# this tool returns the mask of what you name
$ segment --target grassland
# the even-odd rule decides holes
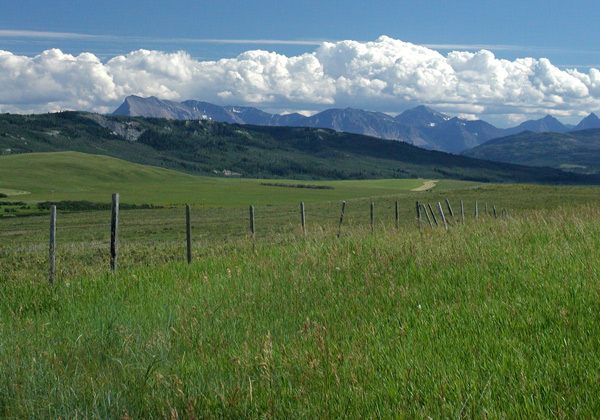
[[[277,235],[272,241],[240,239],[233,245],[226,243],[195,247],[196,259],[190,266],[182,262],[182,247],[175,242],[126,243],[123,258],[129,263],[114,275],[106,272],[101,248],[62,247],[62,266],[69,267],[53,287],[36,278],[36,265],[44,265],[45,250],[29,246],[20,247],[28,256],[21,261],[33,275],[17,275],[4,263],[1,270],[0,375],[0,415],[4,418],[275,418],[279,419],[366,418],[594,418],[600,410],[600,285],[599,281],[600,215],[597,205],[520,212],[509,219],[479,218],[448,230],[380,228],[373,234],[362,226],[349,229],[337,240],[335,231],[312,229],[305,239],[298,232]],[[2,261],[14,267],[19,257],[3,248]]]
[[[205,206],[276,205],[296,204],[301,201],[309,203],[405,193],[422,185],[426,180],[409,179],[350,181],[292,181],[278,180],[277,183],[326,185],[334,188],[320,190],[300,188],[286,188],[262,185],[266,180],[254,179],[234,179],[194,176],[171,170],[135,164],[109,157],[72,152],[36,153],[0,157],[0,191],[4,191],[10,196],[0,199],[0,203],[16,200],[31,203],[40,201],[85,200],[96,202],[109,202],[111,193],[120,192],[123,202],[133,204],[150,203],[156,205],[181,204],[186,203]],[[468,188],[482,184],[464,181],[441,180],[438,184],[439,189]],[[28,192],[28,194],[14,194],[14,192]]]
[[[310,181],[334,188],[324,190],[262,186],[259,180],[203,178],[96,157],[71,154],[39,155],[40,162],[29,163],[27,176],[14,176],[16,168],[25,168],[20,156],[2,157],[0,189],[31,193],[9,196],[0,201],[78,199],[107,202],[109,193],[119,190],[123,202],[164,205],[163,209],[121,211],[119,271],[108,273],[109,211],[59,212],[56,284],[47,284],[48,214],[0,218],[0,417],[11,419],[130,419],[173,418],[187,419],[460,418],[595,418],[600,410],[600,188],[478,184],[442,180],[427,191],[410,191],[427,180]],[[465,202],[466,224],[450,217],[451,229],[416,227],[414,201],[434,204],[448,198],[457,214],[459,199]],[[193,264],[186,264],[183,202],[192,202]],[[257,237],[249,236],[247,207],[256,204]],[[300,231],[298,201],[307,202],[307,235]],[[510,211],[511,218],[485,215],[485,204]],[[57,183],[44,182],[49,159],[58,159],[53,173]],[[338,231],[340,199],[348,200],[344,224]],[[375,201],[374,233],[369,226],[369,202]],[[481,216],[475,220],[472,206],[477,199]],[[393,213],[396,200],[400,208],[398,227]],[[100,165],[107,173],[93,172]]]

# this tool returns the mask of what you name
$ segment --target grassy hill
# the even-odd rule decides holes
[[[488,141],[477,147],[462,153],[466,156],[531,166],[544,166],[587,174],[600,172],[600,129],[589,129],[580,131],[565,133],[548,132],[536,133],[528,131],[513,135]]]
[[[4,156],[0,156],[0,192],[6,195],[0,202],[17,200],[25,202],[71,200],[86,200],[96,202],[108,202],[112,192],[120,192],[123,202],[134,204],[148,203],[158,205],[189,203],[210,206],[230,206],[254,204],[296,204],[301,201],[316,202],[398,194],[406,193],[423,185],[427,180],[413,179],[347,181],[299,181],[247,179],[235,179],[195,176],[172,170],[136,164],[105,156],[85,154],[76,152],[57,152],[53,153],[34,153]],[[462,181],[443,180],[436,184],[436,189],[470,188],[479,184]],[[297,188],[301,185],[326,188]]]
[[[323,129],[284,127],[263,127],[199,121],[185,121],[120,117],[110,117],[74,112],[25,116],[0,114],[0,151],[5,154],[58,151],[77,151],[111,156],[137,163],[153,165],[195,174],[214,175],[230,171],[243,177],[311,179],[448,178],[488,182],[585,183],[600,183],[600,178],[565,173],[547,168],[541,169],[480,160],[438,152],[424,150],[402,142],[383,140],[361,135],[342,133]]]

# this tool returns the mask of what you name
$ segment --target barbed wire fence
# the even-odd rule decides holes
[[[293,206],[263,206],[244,208],[194,208],[190,206],[169,210],[167,216],[153,217],[161,209],[126,210],[119,213],[119,195],[114,193],[111,211],[57,213],[56,204],[50,207],[50,226],[46,217],[28,218],[14,218],[13,224],[3,225],[0,231],[0,260],[7,264],[25,266],[41,277],[45,271],[48,281],[53,282],[58,271],[62,276],[69,275],[68,260],[74,253],[86,252],[90,260],[116,271],[119,266],[127,268],[136,264],[186,260],[190,263],[200,258],[215,244],[234,247],[242,241],[263,242],[291,235],[305,237],[315,232],[332,234],[338,237],[357,228],[367,228],[372,232],[379,230],[415,228],[424,229],[449,229],[465,222],[466,218],[476,220],[485,217],[509,217],[509,211],[484,203],[484,213],[480,211],[481,203],[471,203],[471,211],[467,210],[462,200],[456,203],[454,208],[448,199],[434,203],[384,200],[361,198],[344,201],[313,204],[300,203]],[[45,259],[39,256],[47,252]]]

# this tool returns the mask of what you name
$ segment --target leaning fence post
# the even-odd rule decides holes
[[[340,216],[338,232],[337,237],[339,238],[341,234],[341,229],[343,221],[346,202],[344,201],[342,201],[342,206]]]
[[[428,203],[429,209],[434,221],[436,226],[439,226],[438,222],[433,209],[431,205],[431,204]]]
[[[371,202],[370,207],[370,221],[371,231],[373,234],[374,230],[374,202]]]
[[[188,264],[192,262],[192,251],[191,228],[191,210],[190,205],[186,204],[186,227],[187,249],[187,260]]]
[[[427,210],[427,208],[426,206],[422,204],[421,206],[425,214],[427,220],[431,228],[433,228],[433,225]]]
[[[250,228],[253,238],[255,235],[255,217],[254,206],[250,204],[249,208]]]
[[[493,205],[493,210],[494,218],[497,218],[497,214],[496,207],[497,206]]]
[[[449,201],[448,199],[445,199],[446,204],[449,212],[450,216],[454,218],[454,214]]]
[[[444,225],[446,230],[448,230],[448,227],[445,216],[444,215],[442,207],[440,202],[438,202],[438,209],[442,218]]]
[[[464,205],[463,200],[460,200],[460,204],[461,214],[462,224],[466,223],[465,222],[464,207]]]
[[[119,202],[119,193],[112,194],[111,215],[111,234],[110,257],[110,266],[112,271],[117,271],[118,243],[118,224]]]
[[[55,270],[55,260],[56,238],[56,206],[52,205],[50,209],[50,223],[49,246],[49,281],[51,284],[54,282]]]
[[[302,231],[305,236],[306,234],[305,215],[305,207],[304,202],[301,202],[300,204],[301,222]]]
[[[396,227],[398,230],[399,226],[399,204],[397,200],[395,203],[395,221]]]

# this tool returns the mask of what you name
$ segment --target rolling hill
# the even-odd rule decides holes
[[[320,181],[268,182],[258,179],[228,179],[220,177],[207,177],[191,175],[172,170],[137,164],[106,156],[93,155],[76,152],[55,152],[51,153],[34,153],[0,156],[0,191],[9,197],[0,198],[0,203],[17,200],[26,202],[72,200],[85,200],[93,202],[108,202],[112,192],[120,192],[124,203],[135,204],[171,205],[187,203],[208,206],[236,206],[252,204],[289,205],[304,201],[308,203],[315,202],[401,194],[422,186],[427,181],[420,179],[346,181]],[[435,188],[442,190],[473,187],[480,184],[450,180],[437,182]],[[313,188],[299,188],[298,185],[307,185]]]
[[[532,166],[546,166],[581,173],[600,173],[600,128],[586,130],[563,133],[550,132],[536,133],[528,131],[505,137],[491,140],[475,148],[465,151],[463,155],[476,158],[483,158],[496,161]]]

